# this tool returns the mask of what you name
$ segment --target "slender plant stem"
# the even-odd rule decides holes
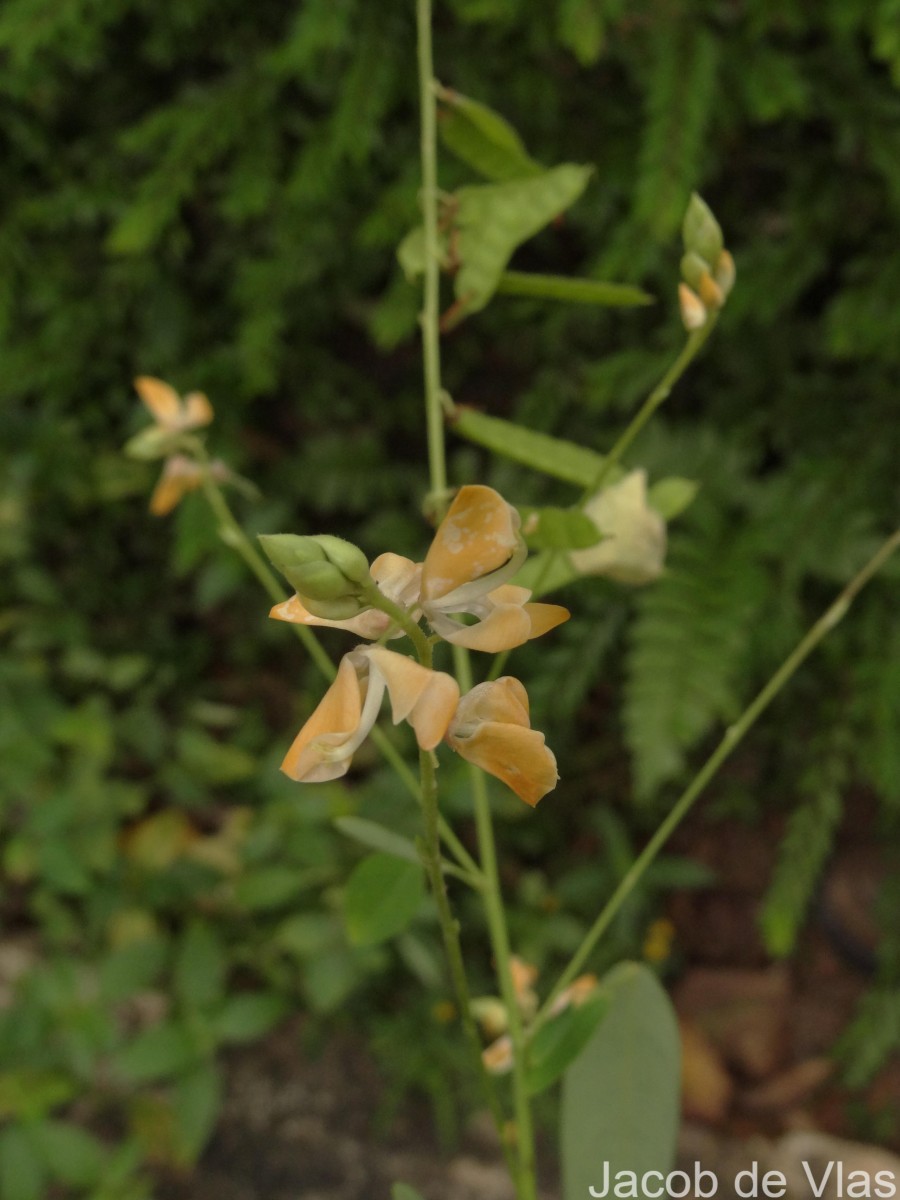
[[[533,1128],[525,1075],[525,1035],[512,973],[510,944],[502,898],[493,826],[484,772],[472,765],[470,771],[480,858],[487,885],[483,894],[490,938],[502,998],[507,1011],[513,1059],[512,1084],[518,1158],[517,1189],[520,1200],[534,1200],[536,1192],[535,1151]],[[454,646],[454,657],[458,679],[463,692],[471,689],[473,680],[468,650]]]
[[[440,295],[438,222],[437,203],[438,197],[436,127],[436,104],[432,41],[432,0],[416,0],[420,110],[420,142],[422,185],[421,198],[424,234],[424,273],[423,308],[420,318],[422,334],[429,469],[431,492],[439,499],[446,493],[447,483],[444,443],[440,355]]]
[[[636,438],[656,411],[669,396],[675,384],[681,377],[711,334],[717,321],[717,313],[711,313],[703,327],[690,333],[680,353],[646,398],[643,404],[610,451],[604,458],[593,480],[585,489],[582,500],[587,500],[600,489]]]
[[[452,913],[441,863],[438,836],[438,803],[435,764],[431,752],[420,749],[420,772],[425,820],[423,860],[435,900],[452,982],[461,1020],[468,1040],[479,1065],[483,1091],[498,1131],[502,1133],[505,1118],[492,1079],[487,1073],[481,1054],[481,1041],[472,1011],[471,1000],[459,935],[459,925]],[[516,1169],[508,1146],[504,1142],[504,1150],[511,1173]]]
[[[856,596],[900,546],[900,528],[898,528],[844,588],[825,612],[809,630],[734,724],[727,729],[719,744],[687,787],[622,879],[545,1001],[532,1026],[533,1032],[545,1022],[557,997],[580,972],[600,938],[607,929],[649,866],[723,763],[730,755],[759,717],[810,654],[845,615]]]

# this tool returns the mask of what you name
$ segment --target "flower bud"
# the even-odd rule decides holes
[[[682,230],[685,249],[688,253],[696,253],[711,267],[716,264],[724,248],[724,240],[721,228],[708,206],[697,193],[693,193],[684,218]]]
[[[728,250],[723,250],[715,265],[713,276],[726,299],[734,284],[736,275],[734,259]]]
[[[690,251],[683,255],[680,265],[682,278],[695,292],[699,291],[701,280],[704,274],[709,274],[710,264],[695,251]]]
[[[708,314],[705,306],[698,295],[686,284],[681,282],[678,289],[680,310],[682,319],[685,329],[689,332],[699,329],[706,323]]]
[[[350,543],[331,535],[305,536],[282,534],[260,536],[263,548],[270,560],[294,588],[312,614],[326,619],[341,620],[352,618],[368,606],[363,600],[364,586],[370,578],[367,560],[359,549]]]

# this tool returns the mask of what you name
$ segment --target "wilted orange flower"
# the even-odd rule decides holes
[[[140,376],[134,380],[135,389],[153,416],[157,426],[169,433],[180,433],[203,427],[211,423],[214,416],[212,407],[206,395],[200,392],[190,392],[182,399],[172,386],[157,378],[148,376]]]
[[[352,756],[374,725],[386,689],[390,697],[394,724],[406,719],[413,728],[420,747],[429,750],[437,746],[445,734],[459,698],[458,684],[450,675],[425,668],[412,659],[381,647],[357,647],[341,660],[336,677],[318,706],[300,731],[280,767],[290,778],[303,782],[324,782],[342,777],[349,768]]]
[[[544,735],[530,727],[529,704],[525,687],[516,679],[509,676],[477,685],[461,698],[446,734],[446,742],[465,759],[503,781],[526,803],[534,807],[542,797],[554,788],[558,779],[557,765],[554,755],[546,745]]]
[[[519,532],[520,516],[494,489],[477,484],[461,488],[435,535],[422,568],[420,606],[435,632],[447,641],[475,650],[495,652],[511,649],[561,624],[571,614],[561,606],[528,602],[531,591],[508,583],[528,554]],[[464,613],[477,618],[476,624],[467,624],[458,618]]]

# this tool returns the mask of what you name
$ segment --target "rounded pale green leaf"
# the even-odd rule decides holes
[[[405,929],[418,911],[424,898],[423,872],[420,866],[380,852],[360,862],[348,880],[344,895],[344,913],[349,940],[356,945],[370,945],[386,940]]]
[[[670,1001],[653,973],[640,963],[622,963],[611,971],[601,984],[610,997],[610,1008],[581,1054],[565,1074],[562,1092],[560,1144],[564,1200],[584,1200],[591,1186],[600,1189],[604,1162],[609,1162],[610,1179],[619,1171],[636,1172],[639,1181],[646,1171],[669,1172],[674,1161],[679,1115],[680,1071],[680,1044],[678,1027]],[[636,1195],[643,1196],[638,1182]]]

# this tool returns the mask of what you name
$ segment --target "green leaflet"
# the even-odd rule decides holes
[[[581,509],[554,507],[531,508],[520,506],[519,511],[523,519],[522,531],[529,549],[575,550],[587,548],[596,544],[600,539],[600,534],[594,522]]]
[[[370,848],[407,861],[419,866],[421,859],[412,841],[373,821],[355,816],[344,816],[336,819],[333,824],[343,834]]]
[[[583,1052],[565,1074],[562,1091],[560,1148],[564,1200],[583,1200],[592,1185],[600,1189],[602,1164],[608,1161],[611,1180],[619,1170],[635,1172],[639,1178],[650,1169],[667,1173],[673,1163],[679,1115],[680,1047],[678,1027],[670,1001],[653,973],[640,963],[621,963],[604,977],[603,986],[611,998],[610,1007]]]
[[[506,119],[485,105],[450,89],[439,88],[438,96],[443,106],[439,113],[439,132],[444,145],[462,161],[484,177],[496,181],[505,181],[539,175],[544,168],[531,158],[517,132]]]
[[[532,430],[501,418],[491,416],[466,406],[457,406],[451,419],[451,428],[460,435],[494,452],[553,477],[581,487],[588,486],[600,470],[603,460],[599,454],[585,447]]]
[[[683,477],[673,476],[659,480],[649,488],[647,497],[649,505],[666,520],[670,521],[687,509],[696,497],[699,487],[698,482]]]
[[[502,275],[496,290],[501,294],[529,297],[581,304],[612,307],[629,307],[649,305],[656,301],[650,294],[632,285],[582,278],[511,271],[506,271]]]
[[[509,259],[518,246],[536,233],[572,204],[582,193],[592,172],[590,165],[562,164],[536,177],[492,184],[464,187],[455,194],[458,204],[456,219],[458,231],[456,250],[460,263],[455,282],[455,295],[468,313],[478,311],[485,306],[497,288]]]
[[[425,895],[422,866],[382,853],[377,853],[361,861],[351,874],[344,892],[344,916],[349,939],[356,946],[372,945],[390,938],[404,929],[417,913]]]

